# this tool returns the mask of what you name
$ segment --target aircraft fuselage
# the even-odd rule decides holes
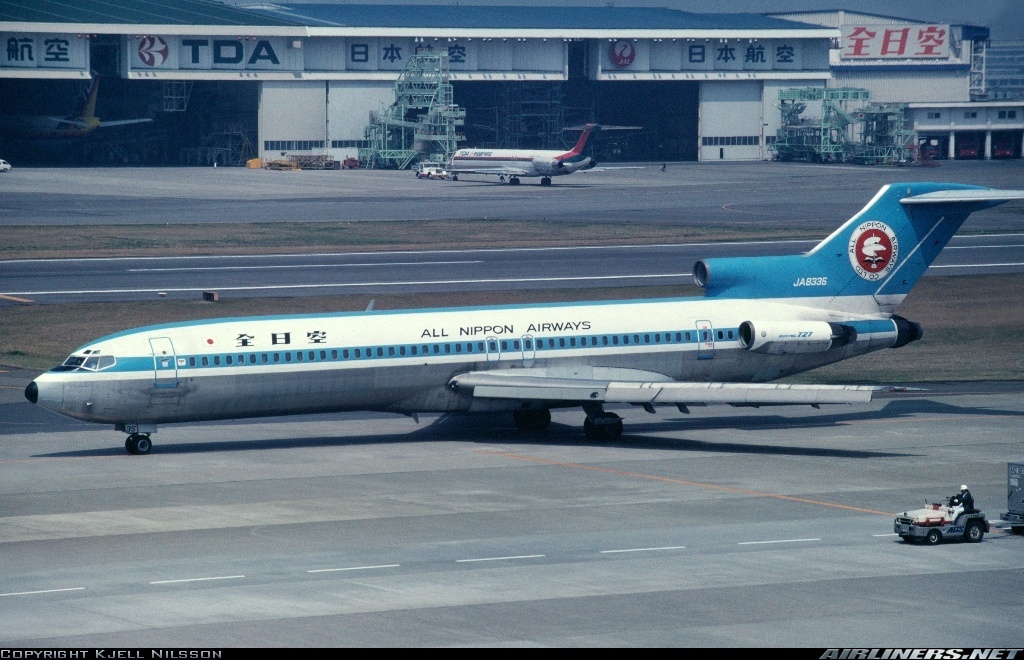
[[[640,376],[681,381],[764,382],[895,344],[900,331],[889,317],[861,315],[853,320],[808,307],[771,301],[760,305],[697,298],[556,305],[226,319],[143,328],[97,340],[76,351],[66,364],[37,378],[37,404],[79,419],[110,423],[159,423],[373,409],[406,413],[514,409],[520,404],[502,400],[482,401],[453,390],[449,382],[457,374],[495,370],[579,379],[593,378],[596,370],[605,376],[634,379]],[[803,328],[804,338],[779,338],[775,347],[742,347],[740,327],[753,316],[758,324],[783,322]],[[838,346],[827,323],[841,321],[855,330],[855,340]]]

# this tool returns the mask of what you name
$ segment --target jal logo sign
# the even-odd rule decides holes
[[[626,68],[633,64],[636,57],[636,49],[632,41],[624,40],[620,40],[611,43],[608,50],[609,59],[613,65],[619,68]]]
[[[896,262],[898,254],[898,243],[896,235],[888,225],[879,221],[866,221],[856,228],[851,236],[848,249],[850,262],[855,272],[865,280],[874,281],[880,279],[891,271]]]

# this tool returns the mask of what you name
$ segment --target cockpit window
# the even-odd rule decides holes
[[[107,355],[99,355],[97,351],[86,351],[92,355],[72,355],[67,358],[63,364],[53,369],[55,371],[73,371],[80,370],[97,371],[106,369],[112,367],[116,364],[116,357]]]

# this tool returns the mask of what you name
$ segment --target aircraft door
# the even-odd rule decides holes
[[[711,359],[715,357],[714,329],[711,322],[707,320],[700,320],[696,322],[698,346],[698,359]]]
[[[500,361],[501,353],[499,341],[496,337],[492,336],[486,338],[485,342],[487,359],[488,362]]]
[[[528,368],[533,366],[536,354],[535,341],[531,335],[524,335],[521,337],[522,347],[523,366]]]
[[[177,361],[172,341],[167,337],[155,337],[149,339],[154,361],[154,386],[160,388],[172,388],[177,387],[178,383]]]

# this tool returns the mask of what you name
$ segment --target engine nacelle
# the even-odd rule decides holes
[[[893,320],[895,324],[897,332],[897,338],[891,348],[899,348],[911,342],[921,339],[923,335],[923,329],[920,323],[910,321],[899,315],[893,315]]]
[[[534,166],[538,173],[546,174],[550,174],[563,167],[563,163],[553,158],[546,156],[536,156],[532,161]]]
[[[816,321],[795,321],[759,322],[745,321],[739,327],[739,342],[741,347],[751,351],[775,355],[818,353],[824,352],[830,349],[843,346],[856,340],[856,330],[851,326],[835,323]]]

